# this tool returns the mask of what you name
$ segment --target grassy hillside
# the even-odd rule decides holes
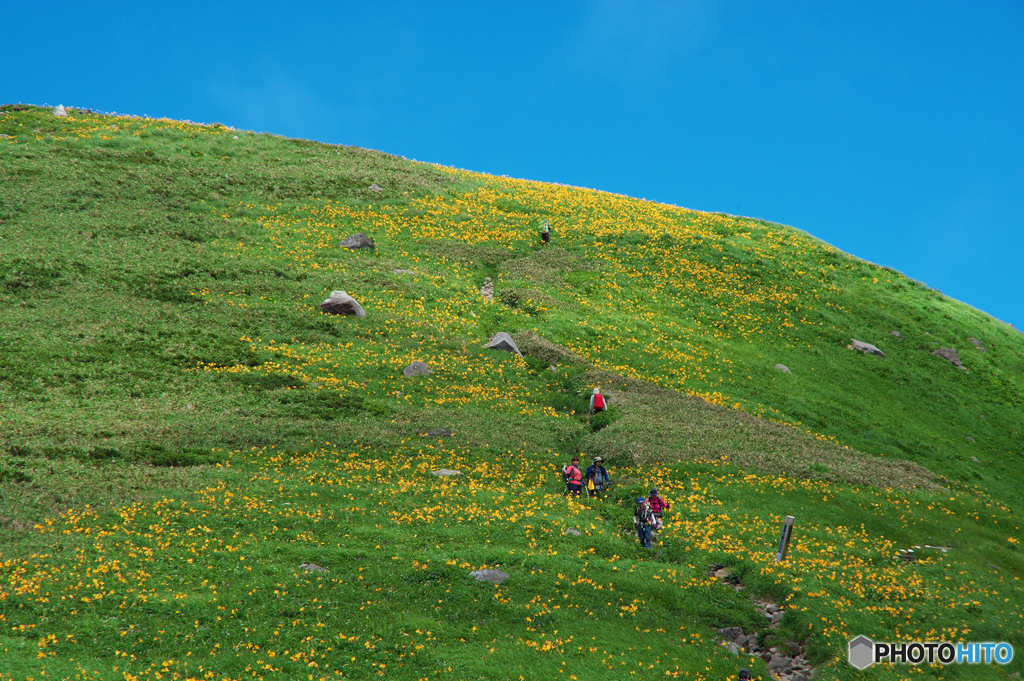
[[[729,653],[715,629],[736,625],[770,643],[802,645],[819,678],[912,678],[910,666],[856,671],[844,661],[849,638],[1004,641],[1024,651],[1020,504],[1024,337],[1007,325],[889,270],[850,257],[792,228],[591,191],[457,171],[374,152],[178,122],[6,106],[0,112],[0,190],[0,547],[0,677],[165,678],[660,678],[733,679],[742,665],[769,679],[765,660]],[[604,455],[619,483],[609,498],[580,502],[562,497],[557,467],[575,453]],[[642,551],[630,533],[632,499],[654,485],[675,505],[658,550]],[[333,290],[347,290],[368,310],[364,319],[325,317],[317,306]],[[998,678],[1022,668],[1018,657],[1009,668],[957,666],[923,671],[948,678]],[[594,385],[612,396],[613,419],[588,426],[581,412]],[[779,525],[786,514],[797,515],[797,541],[786,564],[773,560]],[[526,360],[481,348],[495,331],[514,333]],[[498,587],[471,580],[468,570],[498,566],[513,576]],[[750,595],[785,607],[780,626],[769,628]],[[910,563],[894,558],[899,550],[926,544],[951,547]],[[374,238],[375,250],[349,251],[339,242],[357,231]],[[707,575],[711,563],[730,565],[740,591]],[[848,350],[854,338],[880,347],[885,358]],[[417,359],[434,373],[407,379],[400,371]],[[966,371],[931,351],[955,347]],[[546,217],[554,240],[542,248],[536,233]],[[478,292],[488,276],[495,282],[493,303]],[[462,477],[437,478],[438,468],[460,469]]]

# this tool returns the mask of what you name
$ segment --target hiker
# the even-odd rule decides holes
[[[649,495],[648,502],[655,517],[660,521],[662,520],[664,511],[670,510],[670,505],[665,499],[660,496],[657,489],[651,488]]]
[[[750,671],[745,668],[739,671],[738,679],[741,681],[749,681],[750,677]]]
[[[572,458],[571,462],[567,466],[563,466],[563,478],[570,494],[580,496],[582,488],[582,474],[579,467],[579,456]]]
[[[595,387],[590,398],[590,414],[592,415],[606,410],[607,406],[607,402],[605,396],[601,394],[599,388]]]
[[[642,546],[649,549],[652,547],[652,534],[655,530],[660,529],[660,523],[654,516],[647,499],[641,496],[636,499],[636,508],[633,520],[636,530],[638,538]]]
[[[588,468],[584,476],[587,482],[588,489],[592,490],[596,495],[604,491],[610,482],[610,478],[604,466],[602,457],[596,456],[593,462]]]
[[[550,233],[550,227],[549,222],[546,217],[543,221],[541,232],[541,239],[543,244],[549,244],[551,236]]]

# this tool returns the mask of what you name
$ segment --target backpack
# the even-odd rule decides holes
[[[605,409],[605,401],[603,395],[598,393],[594,395],[594,409]]]

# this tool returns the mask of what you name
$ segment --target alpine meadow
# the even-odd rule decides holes
[[[366,150],[178,121],[6,104],[0,117],[0,680],[499,679],[736,679],[743,667],[756,679],[1011,679],[1024,670],[1024,502],[1024,334],[895,271],[848,255],[795,228],[755,219],[708,213],[587,189],[479,174]],[[862,671],[848,661],[848,643],[860,634],[876,641],[1007,642],[1016,652],[1010,664],[876,664]],[[613,484],[599,497],[566,495],[561,468],[574,456],[604,459]],[[671,505],[653,548],[641,547],[632,523],[636,500],[656,488]],[[320,306],[335,291],[347,291],[366,316],[324,314]],[[499,332],[509,333],[523,355],[484,347]],[[787,556],[776,560],[785,516],[796,518]],[[608,397],[609,410],[590,417],[587,403],[595,387]],[[347,248],[342,241],[361,232],[373,247]],[[474,579],[487,569],[508,574],[502,582]]]

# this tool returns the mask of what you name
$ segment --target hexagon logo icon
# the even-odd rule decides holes
[[[861,635],[849,641],[849,653],[848,660],[850,664],[860,670],[865,669],[872,665],[874,661],[873,657],[874,645],[873,641],[865,636]]]

